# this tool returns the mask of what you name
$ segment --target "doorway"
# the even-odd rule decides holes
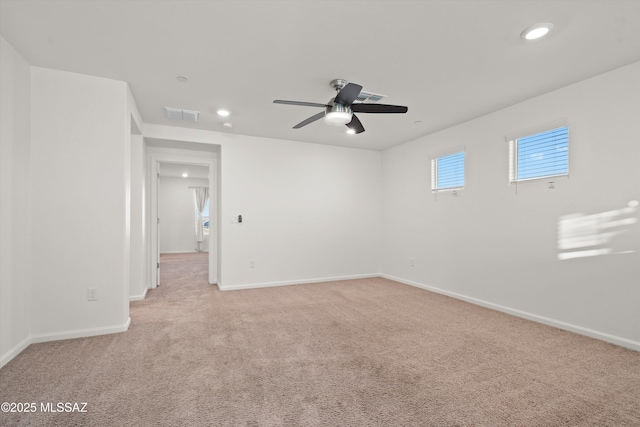
[[[212,217],[210,213],[209,180],[209,169],[207,165],[166,162],[160,161],[158,167],[158,218],[157,225],[160,270],[157,285],[161,284],[167,274],[162,274],[167,262],[174,263],[186,262],[191,259],[198,259],[200,263],[208,264],[208,257],[210,238],[210,225]]]
[[[150,227],[150,288],[156,288],[161,282],[161,253],[181,252],[208,253],[208,280],[210,284],[217,284],[219,275],[218,262],[219,238],[219,217],[218,158],[216,152],[194,153],[183,150],[167,150],[149,145]],[[209,209],[206,227],[206,238],[200,239],[199,246],[196,236],[196,218],[194,188],[188,187],[203,187],[208,185],[209,193]],[[170,217],[174,214],[183,217],[182,224],[183,230],[173,230],[172,242],[163,242],[163,235],[168,239],[162,229],[167,221],[180,220]],[[181,198],[183,206],[179,209],[163,207],[163,203],[167,202],[170,207],[172,203],[176,203]],[[184,219],[190,216],[192,221],[185,224]],[[173,199],[163,201],[163,195]]]

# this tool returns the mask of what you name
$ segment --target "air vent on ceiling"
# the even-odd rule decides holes
[[[385,97],[387,96],[385,95],[370,93],[363,90],[362,90],[354,102],[369,102],[371,103],[376,102]]]
[[[183,113],[183,120],[188,121],[196,122],[197,121],[199,116],[199,112],[198,111],[188,110],[183,110],[182,115]]]
[[[176,120],[181,120],[195,122],[198,120],[200,112],[198,111],[181,109],[169,107],[164,107],[165,115],[166,118]]]

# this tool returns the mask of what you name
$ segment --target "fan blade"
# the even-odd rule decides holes
[[[293,129],[297,129],[307,125],[325,116],[325,111],[323,111],[319,113],[310,117],[294,126]]]
[[[355,103],[357,104],[352,104],[351,108],[353,112],[368,113],[406,113],[409,109],[405,106],[389,105],[383,104],[361,103]]]
[[[349,83],[343,87],[339,92],[335,98],[335,103],[348,106],[352,104],[358,96],[362,90],[362,86],[353,83]]]
[[[350,123],[346,124],[346,125],[349,129],[353,129],[357,135],[358,134],[364,132],[365,130],[362,124],[355,114],[352,114],[352,119]]]
[[[320,107],[324,108],[328,106],[325,104],[314,103],[308,102],[293,101],[281,100],[274,100],[273,103],[281,104],[294,105],[305,106],[316,107]]]

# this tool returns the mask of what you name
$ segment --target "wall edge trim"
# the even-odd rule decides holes
[[[174,251],[161,251],[160,254],[182,254],[201,253],[208,253],[208,251],[186,250],[178,250]]]
[[[129,316],[123,325],[115,325],[111,326],[76,330],[67,331],[36,335],[31,335],[31,343],[38,343],[52,341],[88,337],[123,332],[127,331],[131,323],[131,319]]]
[[[27,337],[6,352],[6,353],[0,356],[0,369],[3,367],[15,357],[27,348],[32,342],[31,337]]]
[[[520,310],[497,304],[483,300],[417,282],[387,274],[381,273],[380,277],[440,294],[477,305],[536,322],[603,341],[633,350],[640,351],[640,342],[611,334],[572,324]]]
[[[129,316],[126,322],[121,325],[107,327],[84,329],[55,333],[36,335],[32,335],[24,339],[19,343],[0,357],[0,369],[23,351],[31,344],[60,340],[87,337],[123,332],[127,331],[131,323],[131,319]]]
[[[285,281],[271,282],[253,283],[234,285],[227,286],[219,283],[218,288],[222,291],[227,291],[273,287],[282,286],[299,285],[346,280],[380,277],[380,273],[370,273],[372,274],[350,275],[308,279],[304,279]]]
[[[146,287],[143,292],[142,294],[136,295],[132,295],[129,297],[129,301],[138,301],[143,300],[145,299],[149,288],[147,287]]]

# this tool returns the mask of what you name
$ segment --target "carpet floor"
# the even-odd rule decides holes
[[[95,337],[33,344],[0,370],[0,402],[37,403],[36,413],[0,413],[0,425],[73,426],[555,426],[640,426],[640,353],[380,278],[223,292],[207,283],[206,254],[162,256],[161,287],[150,291],[145,300],[131,303],[132,324],[128,332]],[[41,403],[56,407],[58,403],[86,403],[85,412],[42,412]]]

